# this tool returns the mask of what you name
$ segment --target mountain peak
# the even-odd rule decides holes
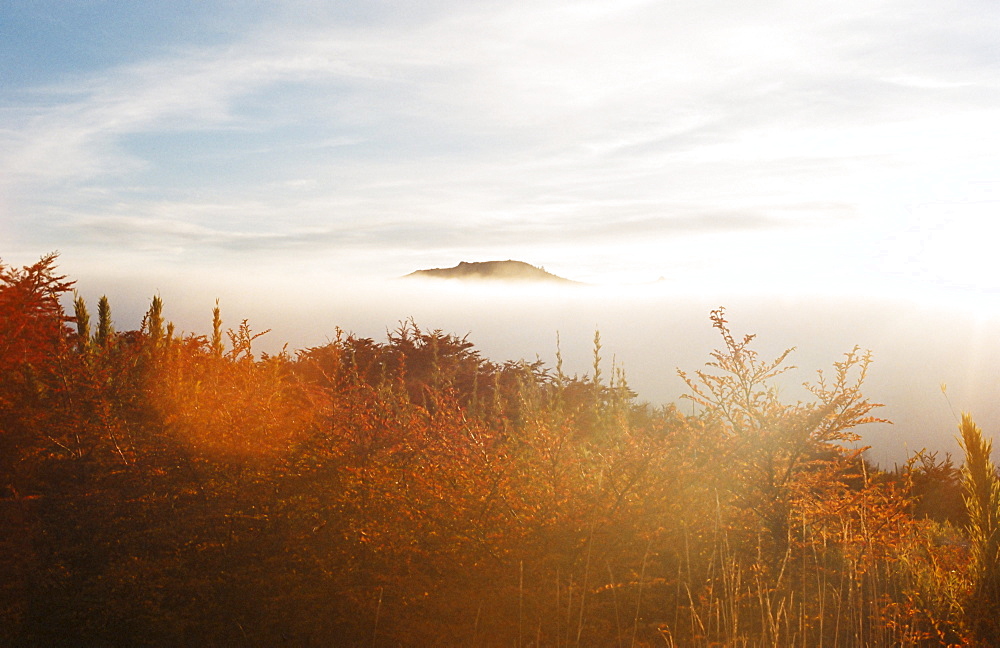
[[[547,272],[543,269],[521,261],[509,260],[501,261],[467,262],[463,261],[451,268],[437,268],[418,270],[405,276],[412,277],[444,279],[506,281],[525,282],[529,281],[574,284],[579,283]]]

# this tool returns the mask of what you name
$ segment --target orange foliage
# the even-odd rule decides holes
[[[107,326],[101,344],[74,344],[58,299],[72,284],[54,273],[52,256],[22,271],[0,269],[0,354],[4,497],[0,500],[1,546],[7,582],[0,588],[1,644],[117,644],[460,646],[838,645],[964,645],[972,625],[962,602],[969,589],[967,541],[961,530],[914,514],[917,494],[933,492],[935,465],[889,475],[865,464],[860,452],[849,449],[859,425],[880,421],[861,390],[871,358],[855,349],[809,387],[813,402],[783,403],[778,390],[790,351],[763,362],[752,348],[753,336],[734,337],[720,309],[710,316],[723,341],[703,370],[684,376],[699,413],[637,403],[620,374],[604,382],[596,337],[594,375],[574,378],[535,362],[491,363],[464,339],[404,322],[382,343],[339,333],[327,346],[263,357],[254,355],[255,334],[245,321],[229,333],[230,349],[223,349],[220,314],[215,312],[212,337],[175,337],[156,299],[141,330],[115,334]]]

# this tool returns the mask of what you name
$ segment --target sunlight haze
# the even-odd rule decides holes
[[[953,451],[956,421],[938,386],[946,382],[955,409],[971,409],[988,435],[1000,431],[1000,410],[993,404],[1000,385],[1000,277],[995,262],[1000,198],[1000,4],[982,1],[758,2],[442,2],[5,3],[0,19],[0,260],[9,265],[29,264],[51,250],[89,304],[108,294],[119,330],[137,327],[152,295],[162,295],[168,317],[187,333],[210,331],[212,306],[219,297],[228,326],[248,317],[272,350],[320,345],[342,329],[378,338],[404,320],[465,335],[490,357],[554,360],[557,334],[574,371],[586,372],[594,329],[602,330],[606,358],[621,361],[643,400],[671,402],[682,392],[675,369],[697,370],[718,342],[707,311],[726,305],[735,331],[754,333],[769,352],[796,346],[800,383],[857,345],[876,354],[869,391],[897,424],[870,441],[887,458],[930,444]],[[413,270],[504,258],[520,260],[592,286],[570,291],[487,289],[397,282]]]

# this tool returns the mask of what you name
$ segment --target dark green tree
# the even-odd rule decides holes
[[[147,335],[148,344],[150,349],[157,350],[164,344],[165,332],[164,334],[163,305],[161,298],[157,295],[152,298],[150,306],[144,318],[143,327]]]
[[[106,348],[112,341],[114,334],[114,330],[111,318],[111,310],[107,296],[102,296],[98,303],[98,325],[94,340],[95,344],[100,348]]]
[[[74,292],[74,313],[77,329],[77,348],[79,353],[84,354],[90,349],[91,341],[90,318],[85,301],[82,297]]]

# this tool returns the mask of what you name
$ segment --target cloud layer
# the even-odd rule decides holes
[[[928,241],[912,223],[954,218],[962,234],[997,200],[998,34],[1000,10],[987,2],[877,2],[795,3],[595,2],[433,3],[407,13],[389,4],[345,5],[335,12],[304,2],[259,14],[191,5],[192,16],[159,35],[132,60],[118,40],[141,35],[100,31],[118,58],[60,74],[24,74],[3,100],[0,116],[0,170],[4,237],[16,255],[57,248],[86,257],[138,255],[164,264],[211,257],[237,264],[247,251],[274,261],[342,252],[355,272],[398,274],[416,258],[448,264],[473,255],[509,257],[522,251],[588,280],[603,273],[663,275],[671,262],[694,265],[707,256],[743,267],[758,254],[746,248],[760,233],[794,260],[836,257],[883,273],[924,273],[947,281],[945,265],[914,259],[913,248]],[[208,36],[193,25],[232,25]]]

